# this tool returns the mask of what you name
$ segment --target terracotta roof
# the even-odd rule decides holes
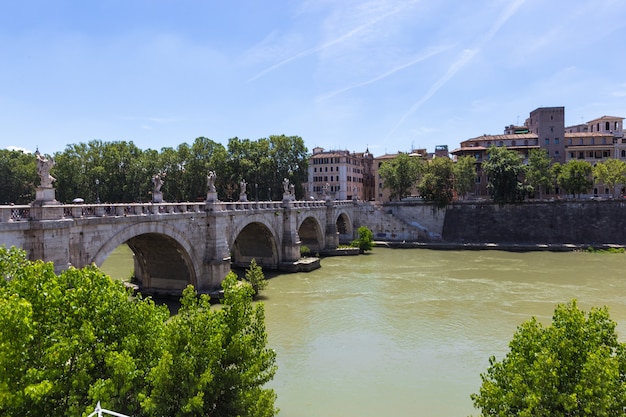
[[[460,143],[463,143],[473,141],[479,141],[490,140],[494,141],[501,140],[536,139],[539,137],[535,134],[531,133],[527,133],[523,134],[509,134],[489,135],[485,135],[465,140]]]
[[[592,120],[586,123],[592,123],[598,121],[613,120],[617,119],[620,120],[624,120],[624,118],[623,117],[609,116],[605,115],[598,118]]]

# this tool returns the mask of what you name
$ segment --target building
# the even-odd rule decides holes
[[[507,125],[502,135],[485,135],[463,141],[460,147],[450,152],[456,157],[470,155],[476,159],[476,184],[473,194],[477,196],[487,196],[487,179],[481,167],[482,163],[487,157],[486,151],[491,146],[502,146],[518,151],[526,160],[531,148],[544,149],[553,162],[565,163],[572,159],[582,159],[594,164],[610,158],[626,160],[626,144],[623,133],[623,117],[603,116],[583,124],[566,127],[564,123],[564,107],[546,107],[536,109],[530,113],[523,126]],[[609,194],[608,190],[595,187],[594,194]]]
[[[352,199],[369,200],[374,197],[373,155],[367,150],[361,153],[357,153],[344,150],[332,150],[326,151],[322,148],[318,147],[313,149],[313,153],[309,160],[308,173],[308,180],[304,185],[307,198],[324,199],[326,192],[333,199],[341,200]]]

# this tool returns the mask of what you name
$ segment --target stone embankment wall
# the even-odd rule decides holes
[[[626,245],[626,201],[615,200],[599,201],[584,200],[586,201],[553,201],[500,205],[487,202],[482,203],[458,202],[447,207],[442,233],[443,240],[447,242],[477,243],[552,244],[607,244]]]
[[[445,210],[437,210],[433,205],[410,202],[398,202],[382,204],[371,202],[359,203],[358,218],[355,225],[355,229],[361,225],[365,225],[372,230],[375,240],[384,241],[430,242],[441,240],[441,234],[444,222]]]

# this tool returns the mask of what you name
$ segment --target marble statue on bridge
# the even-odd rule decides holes
[[[242,179],[240,183],[240,192],[239,201],[242,202],[247,202],[247,193],[246,195],[247,184],[245,180],[246,179]]]
[[[152,200],[153,203],[163,203],[163,195],[161,191],[165,175],[166,174],[158,174],[153,176],[152,181],[153,185]]]
[[[41,155],[38,150],[35,153],[37,160],[37,171],[40,178],[40,188],[52,188],[52,184],[56,179],[50,175],[50,171],[55,164],[54,160]]]
[[[216,178],[216,175],[214,171],[209,171],[208,175],[207,176],[207,183],[208,191],[211,192],[216,192],[215,182]]]

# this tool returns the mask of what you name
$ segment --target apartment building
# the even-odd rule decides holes
[[[313,148],[313,153],[309,160],[308,173],[308,180],[304,185],[308,198],[319,199],[324,199],[327,192],[332,199],[343,200],[350,199],[371,200],[374,196],[374,178],[372,173],[374,157],[368,150],[361,153],[352,152],[345,150],[331,150],[327,151],[320,147]]]
[[[526,160],[531,148],[544,148],[553,162],[565,163],[571,159],[582,159],[594,164],[610,158],[616,158],[626,160],[626,144],[623,133],[623,117],[603,116],[583,124],[565,127],[564,122],[564,107],[546,107],[536,109],[530,113],[523,126],[512,125],[505,127],[503,135],[485,135],[460,142],[460,147],[450,152],[456,157],[471,155],[476,159],[476,170],[477,174],[475,186],[473,192],[475,196],[488,196],[487,179],[482,169],[482,162],[487,158],[486,151],[491,146],[502,146],[518,151]],[[603,194],[605,190],[600,191],[596,188],[594,194]]]

